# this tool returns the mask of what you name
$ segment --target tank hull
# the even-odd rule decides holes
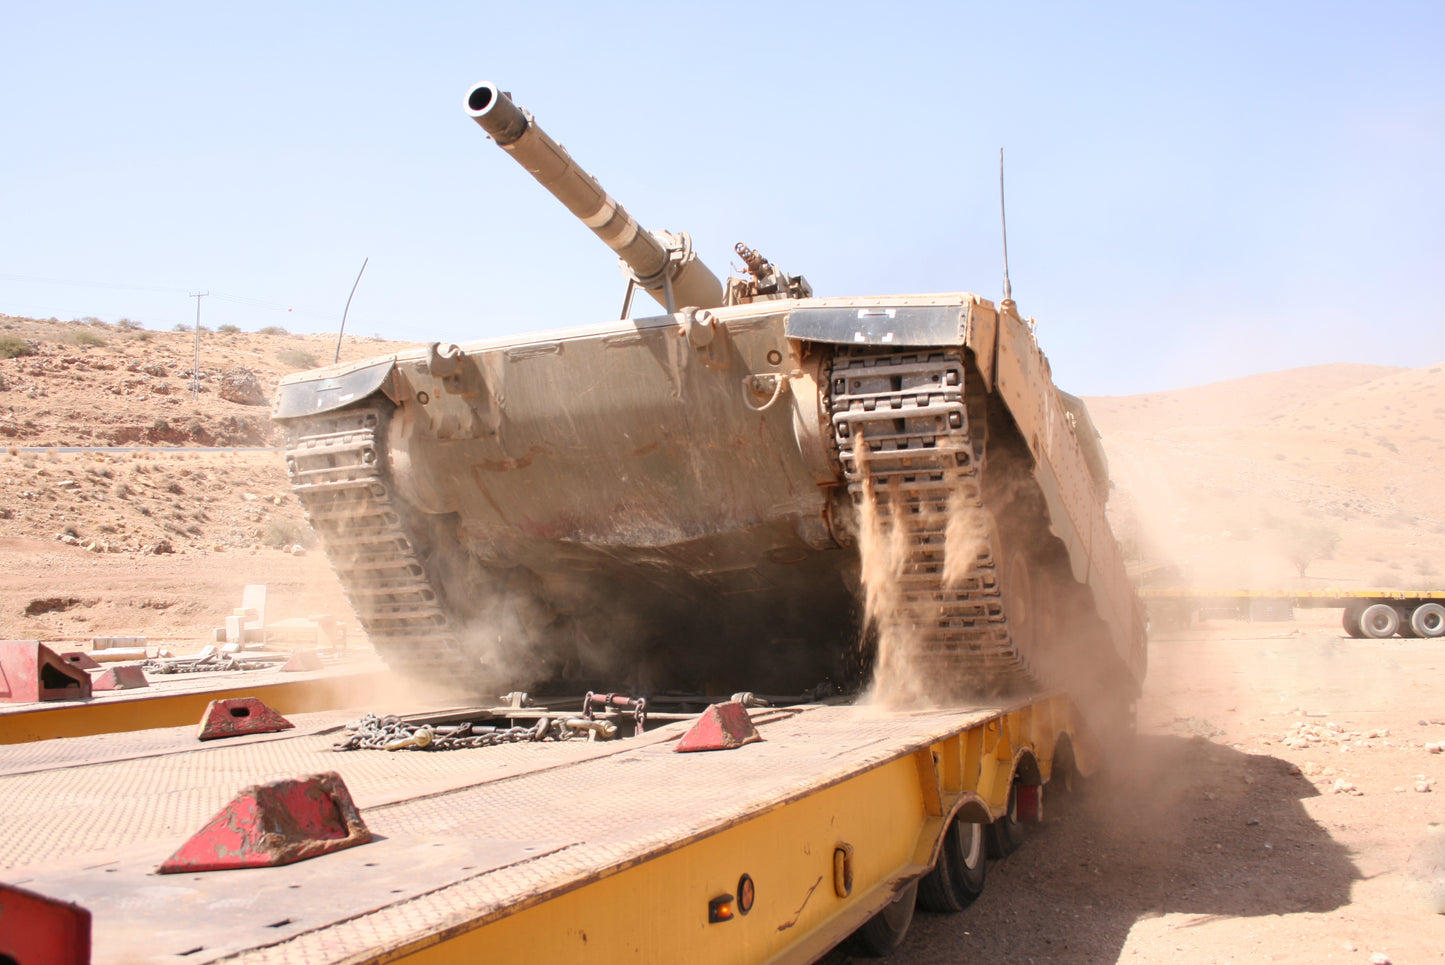
[[[871,638],[859,541],[876,510],[923,505],[908,486],[975,490],[990,534],[964,589],[943,587],[894,619],[909,634],[941,612],[979,614],[937,624],[960,640],[933,650],[932,676],[954,676],[949,692],[1078,676],[1081,664],[1106,687],[1132,696],[1145,670],[1142,619],[1102,512],[1107,483],[1085,453],[1093,441],[1053,386],[1029,325],[973,295],[769,301],[717,309],[704,318],[684,313],[452,347],[433,346],[356,365],[291,376],[280,387],[275,417],[289,429],[292,480],[378,649],[397,669],[490,692],[573,682],[594,690],[797,693],[825,681],[842,689],[862,684]],[[845,358],[902,364],[899,373],[946,363],[954,388],[896,391],[882,404],[906,407],[880,423],[871,407],[882,397],[830,383]],[[885,491],[852,466],[849,426],[917,426]],[[419,603],[402,605],[373,565],[388,555],[406,555]],[[365,492],[358,525],[335,494]],[[952,483],[926,467],[949,444]],[[931,426],[952,405],[953,443]]]

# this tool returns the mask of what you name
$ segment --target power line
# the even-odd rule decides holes
[[[116,290],[161,294],[183,294],[194,298],[194,293],[189,290],[158,286],[138,285],[45,277],[41,276],[0,273],[0,280],[30,282],[68,287]],[[295,307],[265,299],[217,291],[207,293],[224,301],[251,307],[284,312],[330,322],[335,317],[326,312]]]

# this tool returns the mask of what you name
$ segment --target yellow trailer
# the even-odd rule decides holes
[[[1151,612],[1169,619],[1189,621],[1198,612],[1210,610],[1226,610],[1241,614],[1254,614],[1258,607],[1274,605],[1276,612],[1297,608],[1343,608],[1342,627],[1350,637],[1384,639],[1392,636],[1434,638],[1445,636],[1445,591],[1393,590],[1379,588],[1348,590],[1335,588],[1316,590],[1276,590],[1208,589],[1177,587],[1146,587],[1137,592]]]
[[[1004,856],[1020,839],[1020,823],[1041,816],[1042,790],[1094,769],[1100,749],[1084,734],[1068,697],[1053,695],[970,709],[905,713],[829,703],[750,711],[763,740],[728,751],[674,753],[686,722],[675,722],[627,739],[503,744],[439,752],[333,751],[347,715],[336,711],[295,716],[296,730],[197,745],[193,728],[165,728],[111,736],[66,738],[0,748],[0,881],[89,911],[95,962],[445,962],[498,960],[562,961],[593,953],[618,962],[809,962],[852,935],[865,951],[885,952],[903,937],[916,900],[933,910],[961,910],[983,886],[987,855]],[[374,838],[371,843],[283,866],[156,876],[155,868],[246,784],[328,770],[340,774]]]

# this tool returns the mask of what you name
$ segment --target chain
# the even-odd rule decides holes
[[[213,657],[204,660],[172,661],[147,660],[141,666],[146,674],[180,674],[225,671],[236,671],[269,667],[286,660],[283,656],[272,662],[256,661],[237,661],[225,656],[218,659]]]
[[[440,728],[429,725],[412,725],[393,715],[382,716],[368,714],[346,726],[349,734],[345,741],[332,745],[334,750],[379,749],[390,750],[414,749],[423,750],[449,750],[483,747],[509,743],[570,740],[578,738],[595,728],[575,726],[575,718],[541,716],[534,726],[495,727],[467,722],[453,727]]]

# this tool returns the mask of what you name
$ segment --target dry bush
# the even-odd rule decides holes
[[[276,356],[281,363],[293,368],[300,369],[318,368],[320,364],[315,355],[308,351],[293,348],[279,351]]]
[[[17,336],[8,335],[0,335],[0,358],[16,358],[35,354],[35,348],[30,342]]]

